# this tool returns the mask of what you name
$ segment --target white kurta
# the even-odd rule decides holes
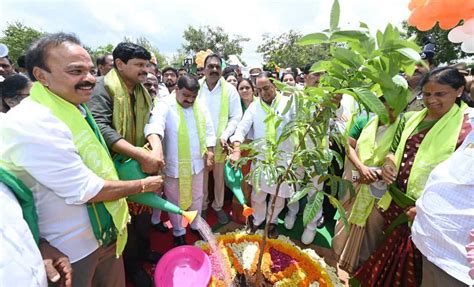
[[[72,263],[82,259],[96,250],[99,246],[92,229],[87,210],[86,203],[100,192],[104,184],[104,180],[95,175],[83,162],[74,143],[69,128],[52,114],[49,109],[27,98],[6,114],[0,122],[0,161],[28,187],[32,190],[38,215],[38,220],[40,235],[69,257]]]
[[[264,122],[267,116],[261,105],[261,100],[257,100],[252,102],[246,111],[242,119],[238,125],[234,135],[230,139],[231,142],[240,141],[238,142],[243,142],[250,129],[253,128],[254,134],[254,140],[260,139],[265,137],[265,132],[266,126]],[[278,106],[276,108],[276,114],[283,120],[277,131],[277,137],[279,137],[284,126],[293,119],[295,112],[293,107],[284,115],[282,114],[289,101],[293,101],[291,97],[287,97],[281,96]],[[291,197],[294,191],[288,184],[284,183],[280,188],[279,196],[282,197],[287,198]],[[275,194],[276,185],[269,186],[264,176],[261,181],[261,190],[270,194]],[[279,149],[283,151],[292,152],[294,148],[293,144],[289,138],[279,146]],[[284,165],[288,164],[286,162],[291,158],[287,155],[280,164]],[[258,159],[263,160],[265,156],[264,152],[258,156]]]
[[[219,80],[213,90],[211,92],[209,89],[206,82],[203,83],[199,92],[198,98],[202,101],[203,106],[204,106],[208,109],[211,116],[212,121],[214,129],[214,133],[218,136],[217,132],[218,128],[219,118],[221,110],[221,88],[226,88],[229,100],[229,108],[228,121],[227,125],[225,129],[221,134],[220,138],[226,140],[233,134],[238,124],[242,117],[242,109],[239,95],[237,91],[234,86],[224,81],[224,87],[221,87],[221,80]]]
[[[151,134],[157,134],[162,138],[164,147],[165,167],[165,174],[170,177],[177,178],[179,173],[178,166],[178,147],[179,113],[177,109],[178,104],[175,97],[169,97],[165,100],[159,101],[156,106],[152,111],[149,123],[145,127],[145,137]],[[189,140],[191,151],[192,174],[199,174],[204,168],[204,160],[200,150],[199,136],[193,109],[190,107],[183,110],[184,115],[186,122],[189,135]],[[214,147],[216,143],[216,139],[211,118],[208,111],[205,106],[201,104],[199,108],[206,123],[206,147]]]
[[[39,250],[36,244],[29,228],[26,222],[23,218],[22,209],[16,198],[6,185],[0,182],[0,200],[2,207],[0,210],[0,286],[47,286],[47,282],[44,264]]]
[[[467,252],[465,247],[468,243],[470,229],[474,229],[474,131],[467,136],[462,146],[457,149],[450,158],[440,164],[432,171],[421,196],[416,203],[417,213],[412,228],[412,240],[423,255],[431,262],[443,270],[451,276],[464,283],[470,285],[474,284],[468,273],[470,269],[466,256]]]

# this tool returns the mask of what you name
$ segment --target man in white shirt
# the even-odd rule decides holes
[[[94,66],[89,55],[75,36],[63,33],[45,35],[30,47],[27,56],[27,67],[30,78],[35,81],[29,97],[7,113],[0,123],[0,165],[18,177],[33,193],[37,212],[40,236],[69,257],[74,272],[73,286],[125,286],[123,262],[121,257],[116,258],[116,244],[112,237],[108,245],[103,242],[94,231],[92,222],[102,220],[89,209],[107,202],[114,203],[124,197],[142,192],[156,191],[161,186],[162,180],[160,175],[132,181],[105,180],[94,173],[91,166],[85,164],[98,156],[97,152],[107,152],[100,149],[91,149],[94,153],[83,154],[73,135],[79,132],[86,135],[99,133],[90,113],[83,105],[90,98],[96,79],[91,73]],[[86,127],[75,131],[63,120],[59,117],[58,105],[75,111],[75,114],[69,114],[69,119]],[[46,98],[51,100],[50,104],[43,103],[39,98]],[[113,226],[117,226],[115,222],[108,221]],[[96,145],[98,138],[91,142]],[[120,230],[126,232],[123,226]],[[98,166],[103,163],[95,162]]]
[[[274,124],[267,124],[266,119],[271,108],[282,121],[274,134],[277,140],[283,128],[294,116],[294,109],[290,108],[286,114],[282,114],[286,107],[292,99],[292,97],[285,97],[277,93],[276,88],[269,78],[269,75],[265,72],[261,72],[256,79],[256,90],[261,98],[251,103],[237,127],[235,134],[229,139],[233,144],[233,153],[230,160],[235,163],[240,157],[240,144],[244,141],[247,134],[252,127],[254,134],[254,140],[265,138],[269,140],[268,136],[271,132],[267,130],[273,128]],[[283,210],[285,203],[285,199],[291,197],[294,191],[287,183],[283,183],[280,187],[279,194],[275,202],[275,209],[272,218],[270,218],[271,210],[271,203],[276,193],[276,183],[271,184],[267,184],[268,180],[264,175],[260,183],[261,192],[257,193],[254,188],[251,195],[251,205],[254,210],[253,220],[249,220],[249,226],[248,233],[253,234],[262,223],[267,219],[267,224],[270,224],[268,235],[271,239],[278,237],[277,222],[279,213]],[[293,148],[292,142],[289,138],[277,147],[281,150],[291,152]],[[257,158],[259,160],[265,160],[265,153],[260,153]],[[280,164],[285,166],[290,158],[283,158]],[[267,195],[270,195],[270,200],[267,207]],[[265,150],[264,146],[259,150]]]
[[[202,207],[203,185],[204,172],[213,168],[213,151],[216,141],[211,118],[207,109],[196,100],[199,89],[199,83],[193,76],[185,75],[178,80],[176,92],[176,97],[170,97],[162,101],[153,109],[149,124],[145,128],[145,134],[153,149],[161,151],[161,158],[163,158],[162,142],[164,144],[165,174],[164,192],[168,201],[178,205],[183,209],[198,210],[199,216]],[[182,226],[182,216],[175,214],[169,214],[173,227],[173,233],[175,246],[186,244],[185,239],[186,230]],[[186,190],[184,186],[182,175],[188,178],[191,182]],[[191,223],[191,229],[197,230],[198,219]],[[181,198],[191,195],[191,200],[186,204]],[[185,156],[181,155],[186,147],[189,154]],[[188,168],[189,172],[183,172],[183,168]]]
[[[211,207],[217,212],[218,222],[224,224],[229,222],[228,215],[223,211],[224,197],[224,169],[225,153],[222,149],[227,145],[228,138],[233,134],[238,124],[242,117],[242,109],[239,95],[235,87],[225,81],[222,77],[222,59],[216,54],[211,54],[206,57],[204,62],[205,70],[205,80],[202,82],[198,97],[209,110],[217,140],[215,151],[215,163],[212,171],[214,180],[214,200]],[[206,218],[208,203],[208,171],[204,176],[203,217]]]
[[[437,166],[431,173],[421,197],[416,202],[416,215],[412,227],[412,240],[423,255],[423,273],[422,286],[472,286],[474,281],[469,275],[470,267],[466,256],[467,252],[465,247],[469,242],[469,231],[474,229],[474,132],[471,132],[466,138],[463,144],[453,153],[451,157]]]

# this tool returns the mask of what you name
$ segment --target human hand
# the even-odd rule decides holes
[[[220,143],[222,148],[227,148],[228,145],[227,140],[228,139],[220,138]]]
[[[142,192],[153,192],[160,193],[160,190],[163,184],[163,177],[161,176],[150,176],[141,180],[142,188]]]
[[[162,154],[160,155],[156,153],[152,153],[145,150],[141,150],[140,157],[136,160],[138,161],[143,172],[148,174],[155,175],[159,173],[163,167],[164,166],[164,162]]]
[[[376,181],[377,181],[377,176],[376,171],[375,171],[364,165],[361,165],[358,169],[360,176],[359,182],[365,184],[370,184]]]
[[[214,163],[214,153],[209,151],[208,151],[205,156],[205,162],[206,168],[209,172],[210,171],[213,169]]]
[[[241,157],[241,153],[240,150],[234,149],[232,153],[229,158],[231,164],[234,165],[236,161],[237,162]]]
[[[68,287],[72,286],[72,268],[68,257],[60,251],[54,247],[50,245],[48,241],[42,241],[39,246],[40,252],[42,256],[48,280],[53,283],[57,283],[58,286],[64,287]]]
[[[382,172],[381,175],[384,181],[388,184],[389,184],[393,183],[396,179],[397,174],[397,170],[394,162],[391,160],[387,158],[382,168]]]
[[[414,219],[416,215],[416,207],[414,206],[412,207],[410,207],[405,210],[405,214],[406,214],[410,222],[411,220],[411,223]]]

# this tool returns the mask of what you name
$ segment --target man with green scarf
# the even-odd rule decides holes
[[[184,210],[198,210],[198,217],[202,206],[204,172],[213,168],[213,152],[216,141],[211,118],[207,109],[196,99],[199,89],[199,83],[193,76],[185,75],[178,79],[176,97],[168,97],[159,102],[153,110],[150,122],[145,128],[145,134],[154,150],[162,150],[166,161],[164,191],[168,201],[177,205]],[[169,217],[173,226],[174,245],[185,245],[185,236],[186,230],[182,226],[182,215],[169,213]],[[199,220],[194,220],[190,225],[191,229],[197,232]]]
[[[160,154],[155,151],[149,152],[142,148],[147,142],[144,136],[144,127],[148,121],[152,105],[152,99],[142,83],[146,81],[147,67],[152,55],[144,48],[133,43],[122,42],[113,50],[114,68],[105,77],[99,78],[88,105],[112,154],[119,154],[137,161],[140,165],[143,172],[154,175],[158,174],[164,164]],[[129,207],[132,218],[128,227],[129,239],[124,254],[125,269],[128,276],[140,286],[147,286],[151,285],[151,280],[141,265],[145,259],[154,263],[158,261],[161,254],[150,251],[149,231],[151,224],[151,208],[146,206],[133,203],[129,203]]]
[[[230,139],[233,144],[233,153],[230,159],[232,163],[240,159],[240,144],[244,141],[247,134],[252,128],[254,133],[253,137],[254,141],[265,138],[267,142],[272,142],[274,145],[282,131],[283,127],[293,119],[295,115],[291,97],[285,97],[278,93],[274,84],[270,79],[271,75],[269,72],[261,72],[256,79],[256,89],[260,99],[252,102],[246,111],[243,118],[238,125],[234,135]],[[270,218],[271,210],[271,203],[276,193],[276,182],[270,182],[266,175],[261,178],[260,183],[254,183],[260,185],[261,191],[257,192],[254,188],[251,195],[251,205],[254,210],[253,219],[249,219],[249,224],[247,232],[251,234],[255,233],[258,227],[266,220],[267,224],[270,224],[268,234],[269,238],[278,238],[277,226],[278,222],[278,216],[285,206],[285,198],[291,198],[295,190],[286,182],[281,185],[275,204],[274,212],[272,218]],[[278,146],[279,149],[288,152],[294,149],[293,140],[287,139]],[[285,166],[290,159],[288,155],[282,155],[277,164]],[[263,151],[257,156],[257,160],[264,161],[269,155]],[[275,127],[277,120],[283,121],[278,127]],[[265,150],[267,145],[262,143],[261,150]],[[287,105],[292,105],[292,108],[286,109]],[[270,199],[267,204],[267,196],[270,195]],[[274,117],[267,116],[274,113]]]
[[[73,286],[125,286],[123,262],[120,256],[127,240],[127,231],[126,227],[129,217],[127,205],[124,198],[130,195],[159,190],[163,181],[159,175],[132,181],[119,181],[114,166],[99,130],[89,110],[84,104],[89,100],[96,82],[95,78],[91,73],[94,66],[90,57],[77,38],[71,34],[59,33],[45,35],[31,46],[26,57],[29,76],[34,82],[29,97],[6,114],[0,123],[0,166],[20,179],[32,192],[38,216],[39,235],[69,257],[74,272]]]
[[[219,223],[224,224],[229,222],[228,217],[222,208],[224,204],[224,166],[226,154],[223,149],[227,144],[228,139],[234,132],[238,124],[242,117],[242,110],[240,102],[240,97],[235,87],[225,81],[222,75],[222,60],[218,54],[210,54],[204,59],[205,73],[205,78],[201,82],[201,86],[198,97],[202,104],[207,107],[210,113],[217,139],[215,149],[215,163],[212,171],[214,182],[214,200],[211,207],[216,211]],[[204,191],[202,213],[202,217],[206,217],[208,205],[208,172],[204,173]]]

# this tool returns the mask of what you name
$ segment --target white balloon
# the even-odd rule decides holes
[[[464,39],[466,39],[468,38],[466,34],[464,32],[461,25],[452,29],[448,34],[448,40],[454,43],[460,43],[464,41]]]
[[[463,27],[462,25],[463,33],[469,35],[467,36],[471,36],[474,40],[474,18],[472,18],[465,21]]]
[[[474,53],[474,40],[472,37],[471,39],[467,39],[463,42],[461,46],[461,50],[467,53]]]

